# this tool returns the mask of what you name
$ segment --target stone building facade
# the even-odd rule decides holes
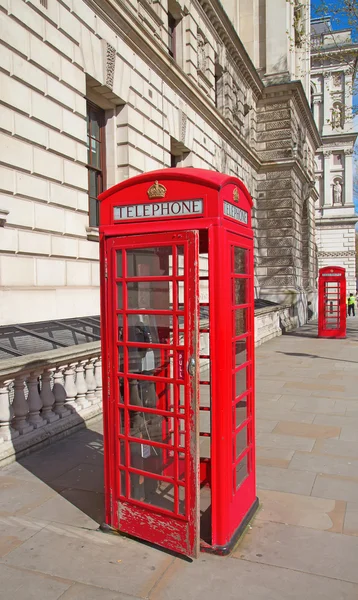
[[[311,106],[316,123],[322,138],[322,143],[316,157],[316,183],[319,196],[316,207],[316,235],[319,267],[337,265],[346,268],[347,286],[348,292],[356,292],[356,282],[355,225],[358,219],[355,213],[353,197],[353,148],[358,135],[353,118],[352,111],[353,82],[355,75],[358,56],[358,45],[352,43],[351,30],[332,30],[330,18],[312,20],[311,89]]]
[[[240,39],[244,18],[253,23],[257,16],[249,13],[250,2],[237,1],[237,13],[242,21],[239,27],[230,14],[230,2],[209,0],[0,0],[0,225],[0,324],[14,323],[99,314],[97,194],[105,188],[141,172],[164,167],[182,166],[215,169],[241,177],[254,199],[255,209],[257,294],[266,299],[292,302],[298,323],[307,320],[307,301],[314,296],[316,278],[314,207],[317,192],[312,186],[314,153],[320,142],[307,99],[307,76],[298,74],[308,55],[300,37],[298,23],[307,21],[291,4],[282,0],[286,24],[275,42],[272,15],[259,40]],[[294,49],[287,42],[287,23],[291,31]],[[271,2],[251,2],[255,10]]]

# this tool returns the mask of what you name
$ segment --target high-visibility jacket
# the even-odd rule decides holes
[[[354,296],[350,296],[347,298],[347,302],[348,306],[353,305],[355,305],[355,298]]]

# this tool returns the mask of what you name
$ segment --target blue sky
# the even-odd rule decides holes
[[[332,25],[333,29],[348,28],[350,27],[348,20],[347,14],[344,12],[340,12],[339,9],[342,4],[342,0],[327,0],[328,9],[327,16],[329,16],[329,8],[332,7],[335,12],[332,16],[334,17]],[[320,17],[326,15],[322,15],[322,12],[316,13],[316,7],[318,7],[322,4],[321,0],[311,0],[311,13],[312,17]],[[353,39],[357,37],[357,32],[353,30]]]
[[[328,6],[334,8],[332,9],[338,12],[334,12],[334,18],[332,24],[333,29],[337,29],[352,28],[352,36],[354,41],[357,41],[358,37],[358,28],[353,28],[348,22],[348,18],[346,13],[338,11],[339,9],[342,4],[342,0],[326,0]],[[329,10],[327,11],[327,15],[322,15],[322,11],[317,13],[316,8],[322,4],[321,0],[311,0],[311,16],[314,17],[329,16]],[[358,197],[355,195],[354,200],[356,211],[358,213]],[[357,158],[355,164],[355,171],[354,176],[358,178],[357,167]],[[358,98],[356,95],[353,101],[356,106],[358,105]],[[358,118],[357,115],[354,119],[358,126]],[[355,152],[357,153],[357,143]]]

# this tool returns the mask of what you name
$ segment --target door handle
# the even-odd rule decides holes
[[[194,376],[196,372],[196,361],[193,355],[189,359],[187,367],[188,372],[190,376]]]

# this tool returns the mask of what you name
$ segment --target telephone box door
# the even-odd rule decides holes
[[[189,556],[196,556],[199,549],[199,479],[197,371],[198,265],[198,233],[191,231],[171,234],[150,234],[109,239],[106,244],[108,271],[108,300],[107,304],[109,353],[108,360],[109,390],[108,430],[110,441],[107,463],[112,470],[111,483],[113,523],[123,532]]]

